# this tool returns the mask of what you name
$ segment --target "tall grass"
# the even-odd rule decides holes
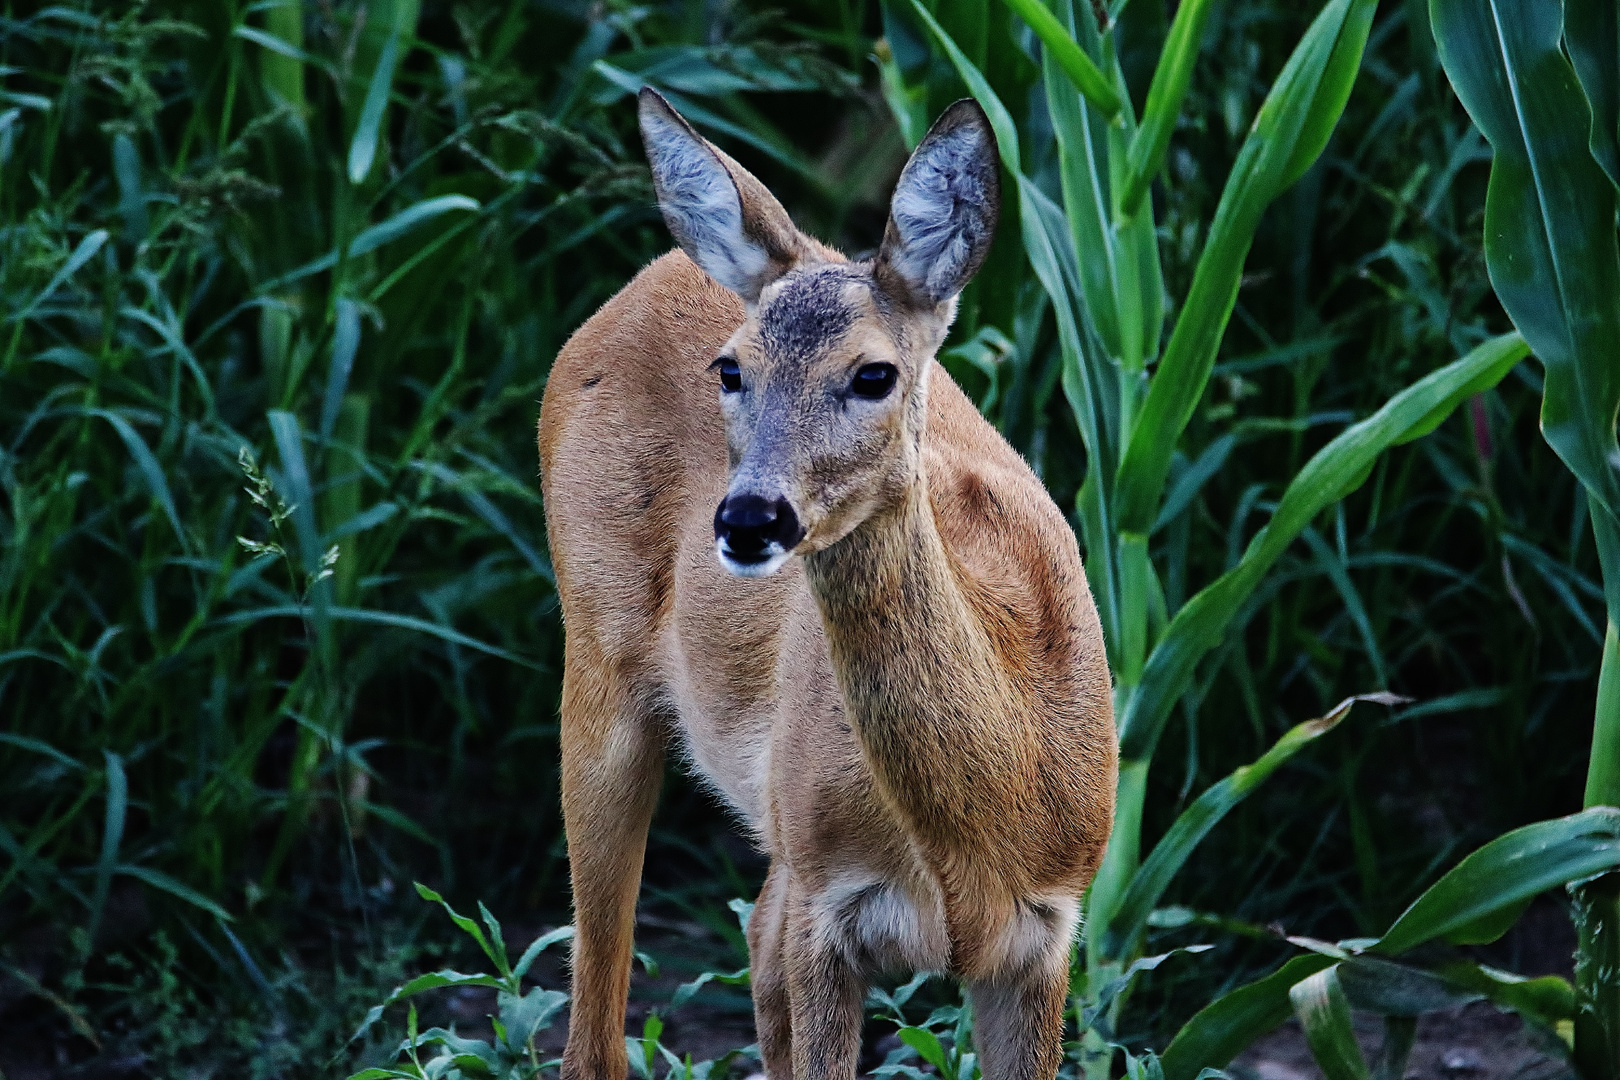
[[[833,230],[861,198],[807,159],[805,145],[832,145],[852,170],[899,147],[863,136],[854,78],[771,19],[746,10],[511,4],[453,8],[396,0],[343,5],[174,3],[7,9],[0,31],[0,549],[0,936],[17,943],[41,927],[56,945],[7,960],[76,1019],[119,1001],[60,992],[68,929],[84,931],[80,960],[141,944],[141,910],[182,947],[196,986],[226,986],[251,1008],[280,953],[341,926],[350,941],[381,947],[368,925],[411,865],[449,886],[468,879],[554,906],[565,891],[554,770],[560,634],[535,474],[532,428],[549,360],[577,324],[665,245],[625,98],[654,72]],[[814,139],[786,135],[754,102],[787,90],[834,106]],[[837,9],[815,17],[839,44]]]

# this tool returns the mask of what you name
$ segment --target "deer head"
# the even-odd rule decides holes
[[[996,141],[981,107],[969,99],[950,105],[922,140],[899,178],[882,244],[873,260],[851,263],[798,231],[780,204],[757,179],[695,132],[655,90],[641,90],[639,119],[661,209],[676,241],[699,267],[745,302],[745,321],[712,362],[729,448],[729,485],[713,521],[719,559],[733,575],[762,576],[776,572],[792,554],[808,554],[836,543],[874,515],[899,504],[918,481],[929,368],[955,314],[957,295],[984,261],[1000,208]]]

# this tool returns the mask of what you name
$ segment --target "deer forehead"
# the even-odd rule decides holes
[[[762,291],[755,319],[758,347],[767,364],[789,363],[800,367],[870,336],[880,315],[868,270],[846,264],[824,264],[788,274]]]

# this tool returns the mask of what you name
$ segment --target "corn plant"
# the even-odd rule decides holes
[[[1229,570],[1172,611],[1149,552],[1150,537],[1170,507],[1190,494],[1167,490],[1174,453],[1209,380],[1237,295],[1245,257],[1266,208],[1310,169],[1327,144],[1350,94],[1375,14],[1374,0],[1330,0],[1311,24],[1271,87],[1232,168],[1179,312],[1160,349],[1164,302],[1150,188],[1160,173],[1211,4],[1191,0],[1177,8],[1139,122],[1133,114],[1106,14],[1089,5],[1007,0],[1040,40],[1046,106],[1061,158],[1056,198],[1024,169],[1012,114],[928,9],[912,0],[912,10],[992,119],[1006,170],[1016,181],[1019,223],[1027,256],[1052,305],[1062,349],[1061,383],[1086,449],[1086,474],[1076,502],[1076,519],[1109,648],[1121,742],[1121,772],[1114,835],[1086,903],[1087,936],[1074,976],[1082,1068],[1091,1078],[1110,1075],[1118,1011],[1138,970],[1149,916],[1166,887],[1208,829],[1298,749],[1342,717],[1354,700],[1284,736],[1265,756],[1204,793],[1143,859],[1141,830],[1148,769],[1170,712],[1193,687],[1198,664],[1242,623],[1247,603],[1284,551],[1324,511],[1362,485],[1384,450],[1432,432],[1463,400],[1497,384],[1528,352],[1517,333],[1477,342],[1467,355],[1419,380],[1314,454],[1284,490],[1268,522]],[[1398,953],[1456,928],[1433,913],[1456,886],[1450,876],[1433,887],[1379,940],[1323,945],[1322,962],[1303,957],[1211,1005],[1173,1041],[1162,1063],[1165,1077],[1193,1079],[1202,1068],[1222,1066],[1252,1038],[1282,1020],[1293,1003],[1323,1061],[1335,1060],[1325,1039],[1349,1013],[1326,971],[1369,950]],[[1578,854],[1526,879],[1473,877],[1475,914],[1499,935],[1501,919],[1543,888],[1613,865],[1612,820],[1600,815],[1566,822]],[[1520,860],[1542,840],[1515,832],[1473,858]],[[1385,1069],[1398,1069],[1410,1008],[1394,1020]],[[1236,1023],[1231,1012],[1263,999],[1263,1012]],[[1195,485],[1219,464],[1183,473]],[[1534,1013],[1556,1024],[1556,1008]]]
[[[1607,613],[1585,798],[1587,807],[1620,807],[1620,466],[1615,426],[1620,403],[1620,250],[1614,229],[1620,173],[1620,36],[1615,5],[1598,0],[1430,0],[1431,19],[1442,63],[1455,91],[1494,150],[1484,228],[1486,261],[1496,293],[1545,370],[1540,426],[1547,441],[1583,485],[1602,570]],[[1608,873],[1572,887],[1579,940],[1573,1032],[1575,1062],[1583,1078],[1608,1080],[1620,1077],[1620,876]]]

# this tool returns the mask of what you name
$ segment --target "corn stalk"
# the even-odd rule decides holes
[[[1620,403],[1620,251],[1615,232],[1620,61],[1616,6],[1606,0],[1431,0],[1431,18],[1442,64],[1456,92],[1494,150],[1486,207],[1485,252],[1493,288],[1546,370],[1541,420],[1545,438],[1585,488],[1603,576],[1608,622],[1602,653],[1585,805],[1620,806],[1620,653],[1615,632],[1620,613],[1620,457],[1614,427]],[[1573,885],[1578,938],[1574,1054],[1577,1070],[1588,1080],[1620,1079],[1620,884],[1613,874]]]

